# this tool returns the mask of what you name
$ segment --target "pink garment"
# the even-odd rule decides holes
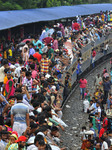
[[[22,80],[22,85],[26,79],[26,75]]]
[[[58,42],[56,38],[53,43],[53,48],[54,50],[58,49]]]
[[[80,88],[86,88],[87,82],[87,80],[85,78],[84,80],[80,79],[79,84],[80,84]]]
[[[65,36],[64,26],[61,27],[62,35]]]
[[[64,27],[61,23],[59,27],[61,28],[62,35],[65,36],[65,32]]]
[[[33,70],[32,73],[32,78],[35,79],[37,75],[37,71]]]
[[[6,86],[5,88],[7,93],[9,92],[9,87],[10,89],[9,84],[9,82],[12,81],[12,85],[10,95],[9,93],[8,99],[10,96],[14,96],[15,88],[14,87],[14,83],[12,79],[11,79],[7,81]]]

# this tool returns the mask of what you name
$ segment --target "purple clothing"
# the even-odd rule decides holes
[[[61,28],[62,36],[66,36],[65,35],[64,27],[61,23],[59,27]]]
[[[35,54],[35,52],[34,48],[30,48],[32,49],[29,49],[29,56]]]
[[[53,48],[54,50],[58,49],[58,41],[56,40],[54,40],[53,44]]]
[[[64,26],[61,27],[62,35],[65,36]]]

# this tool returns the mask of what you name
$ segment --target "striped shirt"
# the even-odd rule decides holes
[[[41,61],[41,73],[48,73],[49,69],[50,61],[51,63],[50,59],[46,58],[47,59],[42,58]]]

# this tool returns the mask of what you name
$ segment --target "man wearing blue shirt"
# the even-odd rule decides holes
[[[35,49],[33,47],[35,46],[31,43],[29,46],[29,56],[35,54]]]

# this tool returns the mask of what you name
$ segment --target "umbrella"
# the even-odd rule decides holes
[[[18,44],[18,46],[22,47],[26,44],[22,42]]]
[[[25,40],[21,41],[21,43],[26,43],[26,41],[31,41],[33,39],[23,39]]]

